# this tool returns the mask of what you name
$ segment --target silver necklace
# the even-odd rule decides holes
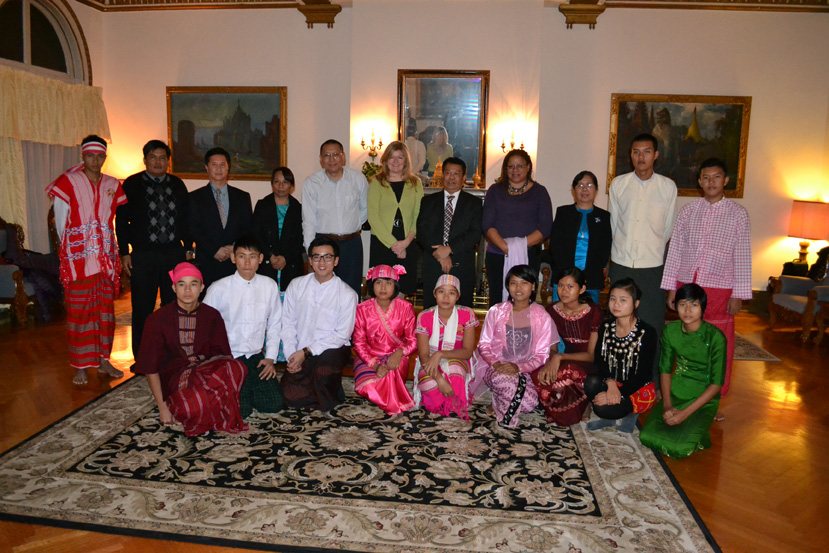
[[[515,188],[510,184],[508,184],[508,190],[511,194],[516,195],[522,193],[528,186],[530,182],[531,181],[527,180],[524,185],[519,188]]]

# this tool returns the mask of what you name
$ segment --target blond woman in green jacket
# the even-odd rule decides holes
[[[420,203],[424,193],[420,179],[412,172],[409,152],[407,146],[402,141],[394,141],[387,146],[381,158],[382,170],[369,182],[368,199],[368,221],[371,227],[370,254],[370,267],[382,264],[391,266],[400,265],[405,266],[406,274],[401,276],[399,283],[401,295],[413,294],[416,286],[416,271],[419,248],[414,239],[417,219],[420,211]]]

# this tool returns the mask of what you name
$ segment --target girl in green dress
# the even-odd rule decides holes
[[[640,439],[645,446],[670,457],[679,458],[686,457],[697,451],[711,446],[709,430],[718,409],[721,388],[724,382],[726,361],[726,339],[724,334],[712,324],[702,321],[707,299],[705,291],[698,284],[685,284],[676,292],[676,308],[680,319],[666,326],[661,339],[662,348],[659,365],[663,400],[654,407],[640,434]]]

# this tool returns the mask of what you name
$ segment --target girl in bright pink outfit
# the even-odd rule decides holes
[[[469,362],[475,347],[475,328],[479,324],[473,311],[469,308],[456,306],[459,296],[460,283],[456,276],[444,274],[438,280],[434,290],[437,305],[424,311],[418,316],[416,329],[419,360],[415,369],[415,402],[424,406],[427,411],[447,416],[453,413],[468,421],[468,393],[467,384],[470,379]]]
[[[369,270],[367,276],[371,298],[357,306],[356,319],[352,340],[357,355],[354,362],[355,391],[375,404],[388,414],[392,415],[411,409],[415,405],[404,383],[408,375],[409,357],[416,349],[416,339],[414,333],[415,317],[412,305],[397,297],[399,290],[399,274],[405,274],[405,269],[401,266],[380,265]]]

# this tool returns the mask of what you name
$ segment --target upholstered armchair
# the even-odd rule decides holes
[[[779,277],[770,277],[768,290],[770,295],[768,306],[770,316],[769,323],[772,329],[779,318],[801,325],[801,339],[804,343],[808,341],[812,329],[815,324],[815,316],[820,308],[819,302],[829,301],[829,285],[822,285],[826,272],[819,283],[810,278],[783,275]],[[819,343],[820,335],[814,343]]]
[[[25,281],[22,269],[5,258],[10,243],[17,241],[15,245],[22,249],[23,233],[19,226],[6,222],[0,217],[0,304],[10,304],[12,316],[24,328],[27,324],[26,309],[29,302],[35,299],[35,290],[32,284]]]

